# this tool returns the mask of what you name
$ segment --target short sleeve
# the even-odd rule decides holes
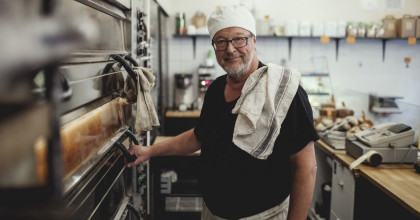
[[[319,139],[319,137],[314,127],[313,120],[313,115],[311,106],[309,102],[307,94],[303,88],[299,86],[298,90],[290,106],[287,114],[285,119],[282,124],[281,130],[276,145],[288,146],[288,151],[290,155],[296,153],[302,149],[311,141],[315,141]]]

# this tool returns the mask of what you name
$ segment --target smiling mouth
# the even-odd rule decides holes
[[[226,61],[234,61],[241,58],[242,57],[238,56],[236,57],[227,57],[223,59]]]

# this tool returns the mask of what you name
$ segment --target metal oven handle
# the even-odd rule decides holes
[[[134,144],[139,145],[139,142],[134,135],[130,130],[126,130],[126,131],[125,133]]]
[[[128,54],[124,56],[124,60],[125,59],[130,62],[133,66],[138,67],[139,67],[139,65],[135,59]]]
[[[58,74],[61,86],[62,86],[63,93],[61,95],[61,99],[65,101],[71,98],[72,94],[73,94],[72,87],[70,85],[69,79],[63,74],[59,73],[61,74]]]
[[[136,81],[137,81],[137,75],[134,71],[126,61],[124,58],[119,55],[115,54],[111,55],[111,57],[112,58],[121,64],[130,76]]]
[[[137,218],[138,219],[140,220],[141,218],[141,214],[132,204],[128,203],[126,207],[126,208],[134,213]]]
[[[115,146],[119,149],[120,149],[126,159],[127,162],[134,162],[136,160],[136,156],[130,154],[125,146],[121,143],[117,141],[116,143],[115,141]],[[139,145],[139,142],[134,135],[130,130],[126,130],[124,134],[131,140],[134,144]]]
[[[126,160],[126,161],[130,163],[135,161],[136,157],[135,156],[130,154],[124,145],[118,142],[116,142],[115,145],[118,149],[120,149],[124,156]]]

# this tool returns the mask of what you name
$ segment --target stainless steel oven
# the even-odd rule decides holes
[[[129,1],[117,0],[102,1],[98,0],[43,0],[29,1],[0,2],[4,11],[9,10],[9,16],[0,17],[16,23],[16,27],[10,27],[9,40],[18,52],[10,54],[22,60],[21,65],[8,62],[4,52],[0,52],[0,62],[8,65],[0,67],[0,76],[3,82],[7,82],[0,96],[0,145],[3,153],[0,159],[0,219],[147,219],[148,201],[148,164],[143,164],[133,168],[126,168],[126,162],[134,159],[127,151],[129,144],[140,142],[145,145],[147,141],[146,133],[134,129],[136,104],[125,100],[124,85],[130,78],[137,79],[131,67],[138,66],[148,66],[151,58],[147,52],[147,0],[133,0]],[[25,31],[30,35],[26,38],[18,35]],[[31,30],[19,31],[20,27]],[[25,38],[32,42],[24,43]],[[18,42],[12,38],[23,39]],[[0,21],[0,28],[4,27]]]

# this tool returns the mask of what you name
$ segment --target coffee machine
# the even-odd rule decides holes
[[[175,87],[174,98],[174,103],[173,108],[181,111],[185,111],[193,108],[194,97],[193,92],[194,94],[193,87],[193,74],[183,73],[178,73],[176,74],[175,75],[175,82],[174,89]]]
[[[214,78],[213,77],[215,73],[215,69],[214,66],[212,66],[200,65],[199,69],[198,70],[199,75],[198,80],[198,90],[197,107],[200,111],[204,100],[204,96],[209,86],[213,81]]]

